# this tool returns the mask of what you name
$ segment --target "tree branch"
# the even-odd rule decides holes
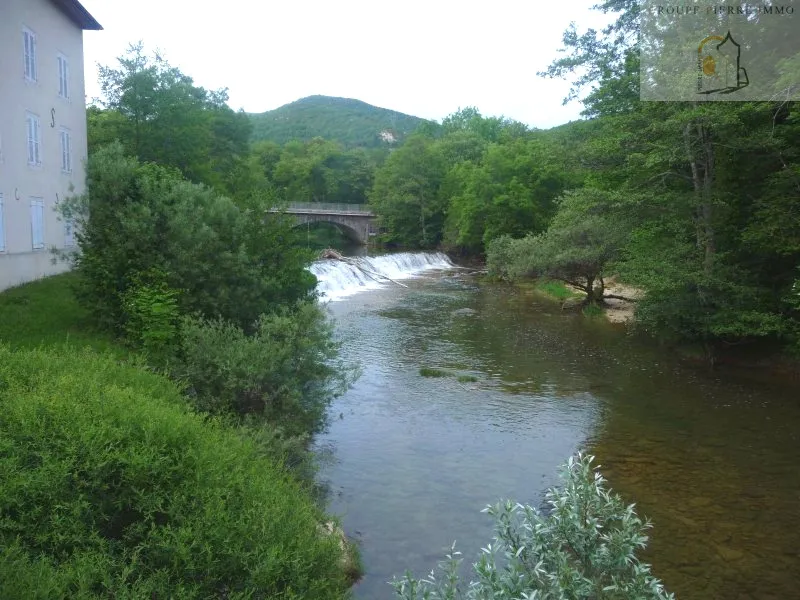
[[[632,303],[638,302],[638,299],[622,296],[614,294],[604,294],[603,299],[609,298],[610,299],[617,299],[629,302],[634,302]]]

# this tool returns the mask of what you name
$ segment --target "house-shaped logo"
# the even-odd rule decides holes
[[[697,94],[727,94],[735,92],[749,85],[749,80],[746,69],[741,66],[741,45],[735,42],[729,30],[725,37],[715,35],[709,36],[702,40],[698,48],[697,65]]]

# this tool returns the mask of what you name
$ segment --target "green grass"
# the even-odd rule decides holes
[[[580,297],[583,295],[570,290],[563,282],[548,280],[537,281],[535,288],[536,290],[559,300],[565,300],[569,298]]]
[[[582,308],[583,315],[589,318],[601,318],[604,314],[603,309],[593,303]]]
[[[457,377],[457,381],[461,383],[472,383],[477,382],[479,381],[477,377],[470,375],[460,375]]]
[[[99,351],[111,351],[117,354],[128,354],[125,348],[110,335],[93,327],[89,313],[79,305],[72,291],[78,276],[72,272],[47,278],[4,291],[0,295],[0,341],[14,349],[67,344],[80,347],[87,346]]]
[[[435,368],[423,367],[419,369],[419,374],[424,377],[446,377],[452,374],[448,371]]]

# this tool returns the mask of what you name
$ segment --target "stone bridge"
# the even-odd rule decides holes
[[[322,222],[330,223],[336,225],[344,235],[356,242],[362,244],[367,244],[370,238],[378,233],[377,218],[369,208],[362,204],[301,203],[291,203],[285,208],[274,208],[269,212],[284,212],[292,215],[296,218],[298,225]]]

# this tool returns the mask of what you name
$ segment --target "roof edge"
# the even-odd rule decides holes
[[[78,0],[51,0],[59,9],[77,25],[84,30],[102,30],[103,28],[99,23],[81,4]]]

